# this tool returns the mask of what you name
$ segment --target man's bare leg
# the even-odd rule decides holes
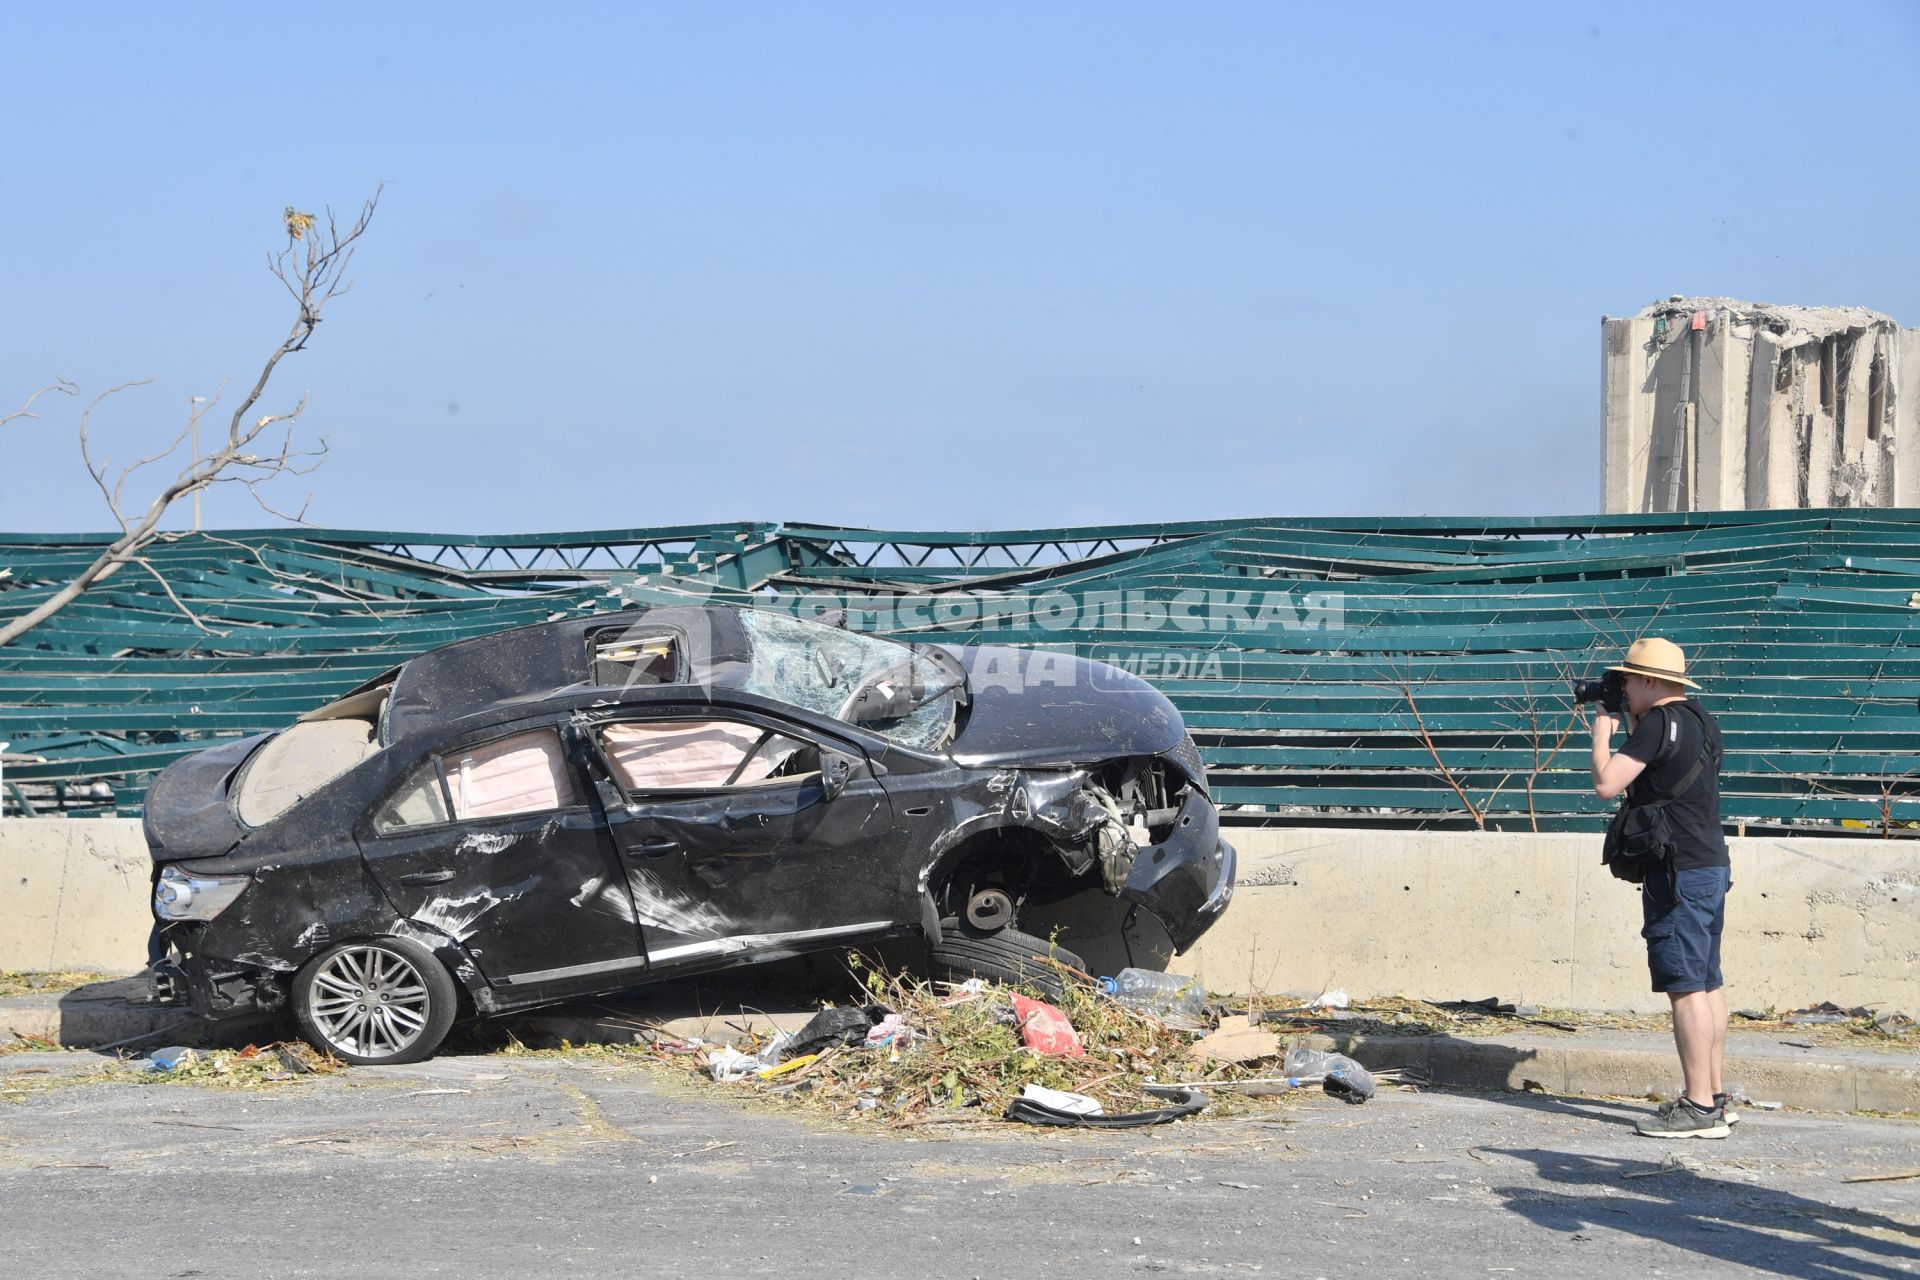
[[[1687,1098],[1705,1110],[1714,1106],[1715,1004],[1713,994],[1705,992],[1669,993],[1672,1009],[1674,1037],[1681,1061]],[[1720,1024],[1724,1032],[1725,1021],[1722,1017]]]
[[[1724,1058],[1729,1016],[1724,986],[1707,993],[1712,1003],[1713,1046],[1710,1066],[1712,1090],[1717,1095],[1726,1091],[1723,1081]]]

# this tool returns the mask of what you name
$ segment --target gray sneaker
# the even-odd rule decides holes
[[[1661,1104],[1654,1114],[1642,1117],[1635,1123],[1638,1135],[1668,1139],[1695,1138],[1721,1139],[1731,1134],[1721,1106],[1703,1115],[1683,1099]]]
[[[1723,1092],[1715,1095],[1714,1101],[1723,1113],[1726,1123],[1731,1126],[1740,1122],[1741,1116],[1732,1108],[1732,1094]]]

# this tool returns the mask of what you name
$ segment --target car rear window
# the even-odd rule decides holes
[[[255,750],[242,767],[234,788],[233,806],[236,817],[247,827],[259,827],[275,819],[306,797],[379,750],[374,720],[357,718],[334,718],[298,722],[274,736]]]

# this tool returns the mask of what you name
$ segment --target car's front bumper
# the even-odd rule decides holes
[[[1188,789],[1171,835],[1165,840],[1138,850],[1120,897],[1144,907],[1165,928],[1177,952],[1185,952],[1219,919],[1231,901],[1237,869],[1237,850],[1220,836],[1218,811],[1210,799],[1196,788]]]

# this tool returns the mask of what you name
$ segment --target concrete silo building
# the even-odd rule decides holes
[[[1920,506],[1920,330],[1903,329],[1889,316],[1863,308],[1790,306],[1676,295],[1626,318],[1603,317],[1603,509],[1609,513],[1786,508]]]

